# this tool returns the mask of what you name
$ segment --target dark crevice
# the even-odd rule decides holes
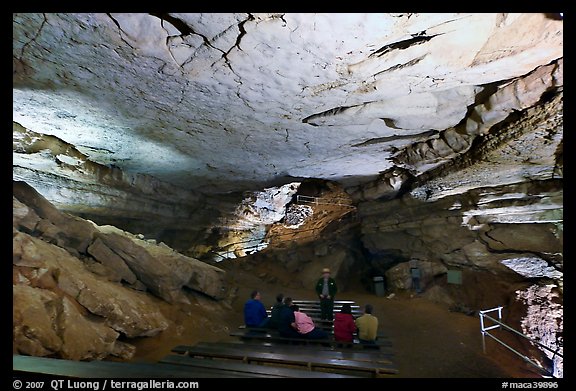
[[[427,131],[422,133],[414,135],[396,135],[387,137],[373,138],[368,140],[361,143],[355,144],[351,147],[362,147],[382,143],[393,142],[391,141],[406,139],[411,139],[421,137],[430,137],[439,132],[435,131]]]
[[[254,19],[253,15],[249,14],[248,13],[248,18],[239,23],[238,26],[240,33],[237,37],[235,44],[228,51],[224,53],[222,57],[224,58],[229,54],[231,50],[235,47],[242,51],[240,45],[242,38],[246,35],[246,31],[244,27],[244,25],[246,22],[254,20]]]
[[[543,14],[547,17],[546,18],[554,20],[563,20],[563,13],[545,13]]]
[[[211,48],[219,51],[224,53],[222,50],[212,45],[210,41],[206,36],[195,31],[183,21],[170,15],[166,13],[149,13],[149,15],[159,18],[162,21],[166,21],[172,24],[180,33],[180,37],[191,35],[196,35],[203,39],[203,44]],[[182,67],[192,60],[190,59],[180,65]],[[167,44],[170,37],[169,35],[167,38]]]
[[[511,78],[509,79],[501,80],[487,84],[481,85],[482,88],[475,96],[474,102],[468,106],[468,113],[474,110],[474,108],[478,105],[487,103],[492,95],[496,93],[500,87],[504,86],[512,82],[518,78]]]
[[[93,151],[101,151],[109,153],[114,154],[115,152],[109,149],[104,148],[100,147],[95,147],[87,145],[80,144],[76,146],[79,147],[81,147],[89,149]]]
[[[437,34],[428,36],[425,35],[425,31],[419,32],[421,33],[412,34],[412,38],[393,43],[382,47],[376,51],[372,53],[369,57],[376,55],[379,57],[393,50],[403,50],[413,46],[422,44],[441,34]]]
[[[342,113],[348,109],[354,107],[358,107],[356,106],[342,106],[334,108],[333,108],[320,113],[314,114],[311,115],[303,119],[302,120],[303,123],[307,123],[314,126],[318,126],[317,124],[310,122],[312,120],[318,118],[329,116],[333,116]]]
[[[555,152],[555,164],[553,170],[552,177],[555,178],[562,178],[563,176],[563,141],[561,141],[558,146]]]
[[[244,26],[245,23],[254,19],[253,15],[248,14],[248,18],[239,23],[238,26],[240,33],[237,38],[235,44],[226,52],[213,46],[208,42],[206,38],[202,36],[204,39],[206,44],[223,53],[220,59],[224,59],[226,65],[235,76],[237,77],[238,89],[236,92],[236,96],[243,101],[246,106],[253,110],[255,109],[250,106],[246,100],[240,95],[240,88],[243,83],[240,76],[235,72],[227,56],[235,46],[238,50],[242,50],[240,47],[240,43],[242,39],[246,33]],[[213,66],[217,63],[215,62],[211,65]]]
[[[124,39],[123,34],[129,36],[122,28],[120,24],[110,13],[106,13],[106,14],[115,24],[119,30],[119,35],[122,41],[131,48],[134,49],[134,48],[129,42]]]
[[[426,54],[419,57],[413,59],[405,63],[401,64],[397,64],[384,70],[377,72],[372,76],[376,76],[386,72],[388,72],[396,70],[415,65],[416,64],[426,57]]]
[[[538,103],[536,104],[543,104],[551,102],[556,96],[558,92],[558,88],[553,87],[547,90],[542,94]]]
[[[400,127],[396,126],[395,122],[393,119],[389,118],[381,118],[381,120],[383,120],[386,126],[393,129],[401,129]]]
[[[27,42],[23,45],[20,52],[20,56],[19,60],[23,62],[22,57],[23,59],[25,49],[33,42],[37,39],[41,32],[44,26],[47,22],[46,14],[44,13],[41,15],[43,16],[43,20],[35,35]]]
[[[166,21],[173,25],[180,33],[180,36],[185,36],[193,34],[196,34],[185,22],[177,18],[172,16],[167,13],[150,13],[148,14],[158,18],[162,21]]]

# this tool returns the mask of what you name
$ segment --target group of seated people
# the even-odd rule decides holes
[[[305,313],[300,311],[299,306],[293,303],[292,298],[286,297],[282,294],[278,294],[269,317],[261,299],[260,292],[255,290],[251,294],[251,298],[244,304],[244,314],[245,326],[249,328],[262,328],[277,329],[281,336],[291,338],[326,339],[330,337],[328,333],[315,325],[314,321]],[[340,312],[335,314],[333,326],[334,341],[352,343],[357,332],[359,342],[365,344],[375,344],[377,336],[378,320],[373,314],[373,306],[369,304],[365,306],[363,315],[355,319],[352,313],[350,304],[344,303],[341,308]]]

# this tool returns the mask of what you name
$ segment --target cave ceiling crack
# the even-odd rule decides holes
[[[119,22],[113,17],[111,13],[106,13],[106,14],[113,22],[117,27],[119,31],[119,36],[122,41],[132,49],[136,49],[123,37],[123,34],[127,36],[128,37],[130,37],[130,35],[123,30]]]
[[[380,57],[390,52],[397,50],[404,50],[409,48],[415,46],[422,44],[429,41],[433,38],[444,33],[440,33],[432,35],[426,35],[426,29],[417,33],[411,34],[411,38],[399,41],[389,44],[383,46],[369,55],[368,57],[371,57],[375,56]]]
[[[43,19],[41,24],[33,37],[27,42],[23,45],[20,51],[20,56],[19,61],[23,62],[24,53],[26,49],[30,44],[35,43],[37,38],[38,38],[42,31],[42,30],[47,22],[47,18],[45,13],[42,13]]]

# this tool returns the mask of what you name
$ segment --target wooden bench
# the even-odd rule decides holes
[[[390,346],[392,345],[390,341],[384,338],[377,338],[375,345],[368,345],[360,344],[356,338],[353,343],[342,342],[334,340],[333,336],[329,335],[328,338],[322,339],[293,338],[281,336],[277,330],[267,330],[263,332],[247,329],[242,331],[232,332],[228,335],[236,337],[250,339],[255,339],[278,342],[309,344],[317,344],[333,346],[338,345],[346,346],[351,345],[358,345],[364,348],[370,348],[377,349],[383,346]]]
[[[296,350],[301,353],[316,355],[327,358],[352,360],[361,361],[372,361],[392,364],[393,354],[389,352],[382,352],[379,350],[361,350],[341,348],[336,347],[329,349],[321,349],[317,346],[294,346],[283,344],[258,344],[248,345],[241,342],[199,342],[193,347],[214,347],[226,349],[235,349],[264,351],[272,353],[279,353],[286,354],[294,352]],[[172,353],[187,354],[191,346],[180,345],[172,349]]]
[[[188,367],[208,369],[215,369],[224,370],[231,373],[237,373],[241,375],[247,374],[252,375],[259,375],[267,377],[284,378],[343,378],[358,377],[355,376],[317,371],[312,371],[300,369],[274,366],[264,365],[258,365],[247,363],[228,360],[208,360],[204,358],[196,358],[185,355],[176,355],[172,354],[161,359],[160,363],[171,364]]]
[[[382,374],[398,374],[397,368],[391,362],[369,361],[361,361],[349,359],[337,359],[326,355],[316,354],[308,354],[300,352],[299,349],[286,350],[282,353],[240,348],[204,345],[205,346],[191,346],[186,349],[186,354],[193,357],[203,357],[216,359],[238,360],[245,363],[249,363],[253,362],[300,366],[313,370],[320,368],[344,371],[366,372],[376,376]]]
[[[293,303],[298,305],[303,304],[318,304],[319,306],[319,301],[318,299],[314,300],[297,300],[293,299]],[[334,303],[335,306],[345,304],[356,305],[355,301],[351,300],[335,300]]]
[[[263,374],[244,372],[235,372],[223,369],[213,368],[189,367],[164,363],[138,363],[103,361],[77,361],[51,358],[17,355],[13,355],[13,374],[37,374],[73,378],[107,378],[111,379],[118,378],[229,378],[244,377],[248,378],[261,377],[269,377]]]
[[[244,325],[240,325],[237,329],[242,330],[251,331],[257,333],[277,333],[277,329],[268,328],[254,327],[248,327]],[[320,328],[327,332],[327,333],[332,336],[334,331],[332,326],[328,327],[324,327],[316,325]],[[383,340],[387,339],[387,336],[384,334],[380,332],[376,334],[378,339]],[[354,333],[355,337],[357,338],[357,333]]]
[[[237,340],[226,342],[228,343],[254,346],[255,348],[264,349],[275,347],[283,347],[296,348],[300,350],[313,352],[318,351],[342,351],[363,352],[371,354],[376,354],[383,357],[389,357],[391,358],[396,354],[393,348],[389,346],[380,346],[376,349],[365,349],[363,344],[349,344],[343,345],[336,343],[328,345],[315,344],[297,345],[290,344],[283,341],[279,342],[263,339],[243,339],[241,338]],[[181,344],[178,348],[183,348],[186,346]]]

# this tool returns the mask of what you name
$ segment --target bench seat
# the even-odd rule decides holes
[[[341,378],[358,377],[356,376],[347,375],[318,371],[312,371],[300,369],[265,365],[260,365],[228,360],[218,360],[212,359],[208,360],[203,358],[196,358],[185,355],[177,355],[174,354],[166,356],[160,360],[160,363],[179,365],[196,368],[215,369],[224,370],[242,375],[246,374],[253,375],[260,375],[268,377],[283,378]]]
[[[390,341],[384,337],[377,339],[375,345],[366,345],[360,344],[358,340],[356,339],[351,343],[335,341],[332,335],[329,335],[328,338],[322,339],[293,338],[281,336],[276,330],[264,329],[267,331],[254,331],[250,329],[246,329],[235,332],[232,332],[228,335],[236,337],[250,339],[255,339],[273,341],[291,343],[316,344],[324,344],[332,346],[336,344],[345,346],[350,345],[359,345],[365,348],[377,348],[383,346],[390,346],[392,345]]]
[[[321,349],[317,346],[294,346],[283,344],[254,344],[250,345],[239,342],[199,342],[193,347],[200,347],[249,350],[264,351],[272,353],[290,354],[296,351],[299,353],[310,354],[328,358],[353,360],[360,361],[370,361],[386,363],[392,363],[393,354],[374,349],[375,350],[361,350],[341,348]],[[191,347],[180,346],[178,351],[173,350],[174,353],[186,354]]]
[[[260,377],[264,378],[269,376],[256,373],[243,373],[214,368],[191,368],[183,366],[164,363],[139,363],[104,361],[76,361],[52,358],[18,355],[13,355],[13,374],[36,374],[72,378],[106,378],[110,379],[123,378],[210,378],[231,378],[242,377],[249,378]]]
[[[397,374],[398,370],[389,360],[385,362],[379,361],[361,361],[357,360],[333,358],[328,355],[314,354],[307,354],[295,349],[283,353],[271,352],[242,348],[227,348],[216,346],[208,346],[192,346],[188,348],[186,354],[193,357],[200,357],[226,359],[230,360],[232,359],[247,363],[254,362],[301,366],[311,370],[319,368],[339,370],[346,370],[367,372],[374,375],[385,374]]]

